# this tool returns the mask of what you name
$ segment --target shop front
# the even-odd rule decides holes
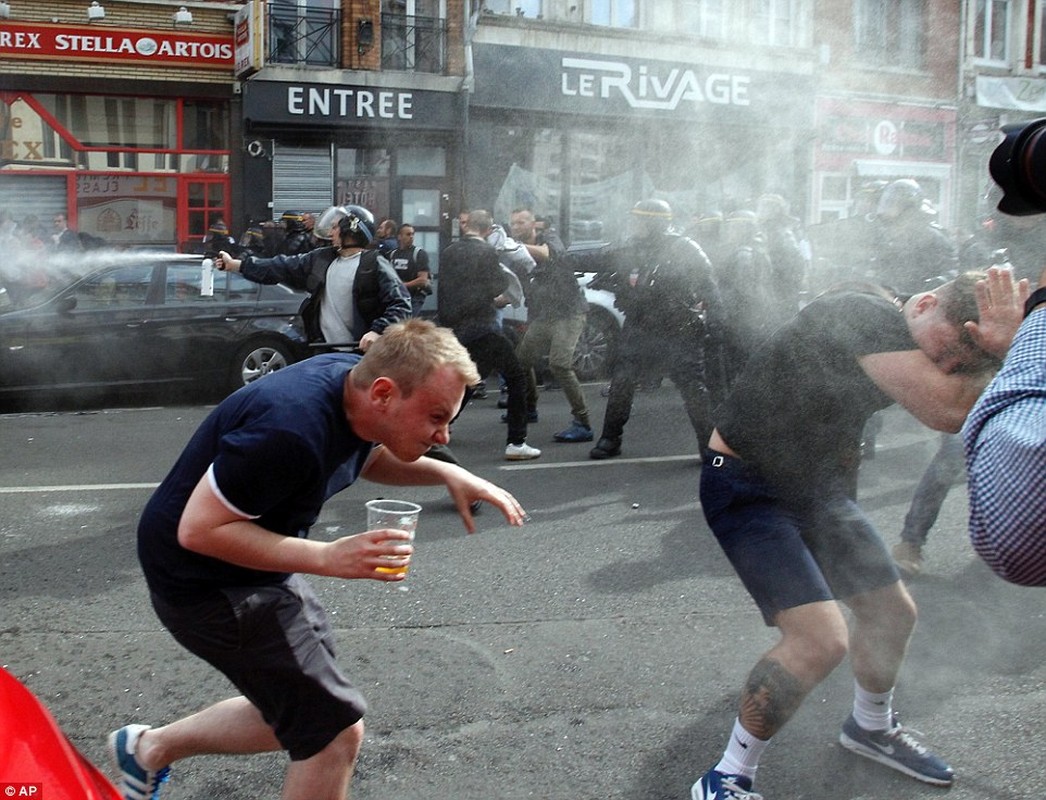
[[[479,43],[474,48],[476,90],[470,106],[469,151],[466,167],[469,206],[491,208],[498,220],[506,220],[512,209],[524,205],[553,220],[569,241],[615,241],[627,234],[628,209],[642,197],[655,196],[670,201],[677,225],[685,228],[696,214],[750,207],[762,192],[780,192],[797,208],[805,204],[813,98],[812,79],[806,74],[788,74],[703,63],[683,63]]]
[[[4,91],[0,91],[0,205],[33,236],[32,225],[47,242],[53,214],[65,214],[73,228],[97,241],[124,247],[148,246],[173,249],[202,238],[212,218],[229,214],[229,132],[233,53],[231,36],[107,27],[103,30],[74,25],[6,21],[0,39],[0,60],[6,68],[20,62],[34,65],[32,73],[4,74]],[[169,75],[179,70],[190,76],[213,75],[213,80],[172,82]],[[115,65],[141,79],[107,78]]]
[[[243,83],[244,170],[242,190],[246,215],[256,221],[279,218],[286,210],[318,214],[334,203],[366,206],[378,219],[388,218],[416,226],[415,242],[435,261],[451,235],[450,223],[460,191],[460,132],[463,126],[462,97],[459,93],[419,89],[323,83],[276,82],[254,78]]]
[[[820,97],[817,103],[817,144],[815,148],[811,222],[827,222],[849,216],[862,188],[904,178],[915,179],[937,211],[938,222],[946,228],[954,224],[953,203],[957,151],[956,146],[957,110],[953,107],[941,107],[902,102],[871,101],[848,98]]]

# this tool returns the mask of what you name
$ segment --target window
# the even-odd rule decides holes
[[[638,13],[636,0],[590,0],[586,5],[587,13],[586,21],[596,25],[624,28],[634,28],[638,26]]]
[[[780,46],[794,46],[798,44],[799,12],[797,0],[757,0],[753,7],[751,30],[752,41],[757,44]]]
[[[363,206],[379,216],[385,214],[384,210],[389,208],[391,151],[382,148],[338,148],[336,154],[335,196],[334,200],[336,205],[354,204]]]
[[[42,93],[35,96],[38,102],[84,147],[119,147],[149,149],[177,149],[176,100],[156,98],[141,98],[97,95],[47,94]]]
[[[444,148],[436,146],[417,146],[415,147],[401,147],[397,153],[396,172],[399,175],[424,176],[443,177],[446,173],[446,154]]]
[[[433,227],[439,225],[440,203],[440,193],[438,189],[404,189],[402,195],[402,211],[400,219],[407,221],[416,226],[424,226]]]
[[[721,40],[726,38],[726,0],[679,0],[680,24],[681,30],[703,37]]]
[[[974,57],[981,60],[1005,63],[1009,63],[1009,36],[1010,0],[976,0],[973,21],[973,41],[972,46]]]
[[[223,101],[184,100],[183,105],[183,148],[190,150],[228,150],[228,137],[229,123],[228,104]]]
[[[383,4],[381,31],[381,56],[383,69],[440,74],[444,71],[446,59],[446,9],[445,0],[392,0]]]
[[[336,0],[269,0],[269,35],[270,45],[269,60],[275,62],[335,66],[339,63],[339,45],[340,11]]]
[[[859,58],[873,65],[897,67],[916,70],[923,70],[926,29],[926,24],[924,3],[919,0],[855,0],[855,50]]]
[[[134,265],[104,272],[92,277],[77,288],[75,294],[77,301],[76,310],[102,309],[113,307],[129,307],[145,305],[152,277],[152,267],[147,265]],[[200,275],[197,269],[197,281]]]
[[[191,267],[187,266],[172,266],[167,267],[165,296],[167,303],[189,302],[201,299],[202,268],[198,266]]]

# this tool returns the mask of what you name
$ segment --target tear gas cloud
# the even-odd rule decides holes
[[[110,248],[105,247],[73,252],[58,252],[37,247],[25,246],[14,240],[8,240],[2,247],[0,254],[0,286],[15,285],[40,290],[57,290],[99,268],[138,264],[145,260],[154,263],[161,261],[184,262],[188,259],[199,259],[202,264],[203,257],[177,253],[165,250]]]

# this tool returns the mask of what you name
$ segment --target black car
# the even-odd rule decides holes
[[[210,261],[201,257],[141,251],[102,254],[84,253],[74,261],[33,265],[0,262],[0,404],[11,406],[16,397],[84,397],[107,399],[115,395],[152,389],[168,398],[172,390],[182,387],[217,398],[262,376],[310,355],[297,311],[305,295],[281,285],[258,285],[237,274],[213,270]]]

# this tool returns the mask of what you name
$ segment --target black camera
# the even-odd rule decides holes
[[[1046,213],[1046,119],[1040,119],[1025,123],[1017,123],[1003,126],[1001,130],[1005,137],[990,156],[989,169],[991,176],[1004,195],[998,204],[998,209],[1005,214],[1023,216]]]

